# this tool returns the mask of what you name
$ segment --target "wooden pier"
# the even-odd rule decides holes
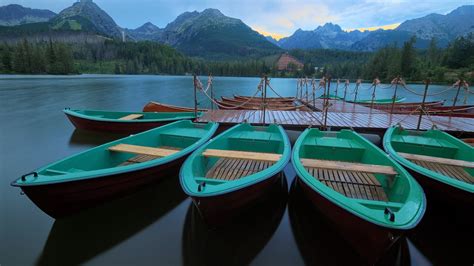
[[[327,127],[334,129],[352,128],[358,132],[365,133],[374,133],[382,135],[389,126],[400,124],[407,129],[416,129],[418,123],[419,115],[391,114],[354,104],[350,107],[348,103],[343,104],[337,103],[333,109],[328,111],[327,123]],[[265,110],[265,124],[274,123],[279,124],[288,129],[303,129],[309,127],[320,127],[323,125],[324,113],[316,111],[283,111]],[[474,137],[474,118],[465,118],[441,116],[429,116],[424,115],[421,120],[420,129],[424,130],[429,129],[435,124],[438,129],[446,131],[458,137]],[[259,110],[210,110],[196,121],[203,122],[213,121],[229,126],[244,122],[255,124],[263,124],[263,111]],[[369,109],[367,112],[350,112],[351,108],[361,111],[361,107]]]

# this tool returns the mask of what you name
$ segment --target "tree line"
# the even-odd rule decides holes
[[[68,44],[56,42],[30,43],[25,40],[15,45],[0,44],[0,73],[57,74],[89,73],[118,74],[169,74],[174,75],[193,74],[212,74],[216,76],[259,76],[266,74],[276,77],[322,76],[329,74],[334,77],[341,78],[370,80],[376,77],[386,82],[398,76],[411,81],[418,81],[428,78],[440,82],[450,81],[474,70],[474,34],[455,39],[447,48],[439,48],[434,38],[426,50],[417,50],[414,45],[416,41],[415,36],[400,47],[396,44],[390,45],[375,52],[360,52],[322,49],[308,50],[293,50],[289,53],[304,63],[304,69],[291,71],[278,71],[274,66],[278,56],[255,59],[247,59],[228,61],[212,61],[186,56],[171,47],[154,42],[122,42],[110,40],[102,43]],[[472,80],[472,75],[463,78]]]
[[[436,39],[432,39],[428,48],[424,50],[419,50],[415,49],[416,38],[414,36],[400,47],[395,43],[372,53],[364,53],[341,51],[331,51],[333,60],[328,60],[328,58],[320,58],[319,69],[307,69],[300,72],[299,76],[321,76],[329,74],[334,77],[343,78],[356,79],[360,78],[368,80],[372,80],[376,77],[383,81],[389,81],[398,76],[410,81],[419,81],[429,78],[433,81],[438,82],[449,82],[456,79],[461,78],[474,81],[474,34],[470,34],[456,39],[446,48],[438,48]],[[324,53],[318,49],[311,51],[292,51],[293,55],[303,60],[305,64],[316,64],[317,61],[313,60],[318,57],[311,55]],[[334,60],[341,57],[345,59],[340,61]]]
[[[42,74],[69,74],[75,72],[74,61],[71,49],[67,44],[51,42],[45,43],[30,43],[25,40],[15,45],[0,44],[0,73]]]

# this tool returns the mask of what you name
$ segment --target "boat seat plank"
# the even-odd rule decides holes
[[[412,160],[423,161],[442,164],[448,165],[457,166],[468,168],[474,168],[474,162],[452,159],[437,157],[423,155],[415,154],[403,153],[399,152],[398,154],[404,158],[407,159]]]
[[[388,201],[388,198],[383,188],[380,183],[372,173],[363,173],[356,171],[339,170],[323,169],[319,168],[305,167],[309,174],[310,174],[324,184],[334,190],[350,198],[375,201]]]
[[[375,173],[389,175],[395,175],[398,173],[391,166],[377,165],[366,164],[345,162],[339,161],[322,160],[314,159],[301,159],[301,163],[306,167],[317,168],[332,170],[339,170],[350,171],[371,173]]]
[[[141,118],[145,115],[142,114],[131,114],[124,116],[118,119],[121,120],[133,120]]]
[[[112,146],[107,149],[110,151],[131,153],[143,155],[147,155],[159,157],[163,157],[171,155],[179,151],[172,149],[158,148],[143,146],[134,145],[126,144],[117,144],[119,145]]]
[[[240,159],[220,158],[207,172],[205,178],[210,179],[215,179],[229,181],[237,180],[244,177],[261,171],[271,166],[274,162],[267,162],[261,161]]]
[[[448,177],[456,179],[460,181],[465,182],[469,184],[474,184],[474,177],[464,170],[463,167],[437,163],[438,162],[430,162],[418,160],[409,160],[416,164],[420,166]]]
[[[208,157],[215,157],[231,159],[253,160],[260,161],[276,162],[280,160],[281,154],[268,153],[254,152],[239,151],[229,150],[207,149],[203,152],[203,156]]]

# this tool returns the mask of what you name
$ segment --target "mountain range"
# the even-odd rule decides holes
[[[402,44],[413,36],[417,37],[416,48],[426,48],[432,38],[436,38],[439,46],[445,46],[451,41],[458,37],[474,32],[474,5],[464,6],[458,8],[446,15],[432,14],[420,18],[404,21],[400,26],[393,30],[361,31],[356,30],[348,32],[341,29],[339,25],[328,23],[313,30],[296,30],[291,36],[277,40],[259,34],[239,19],[226,16],[216,9],[206,9],[201,12],[186,12],[180,15],[165,27],[160,28],[149,22],[135,29],[128,29],[120,27],[107,13],[91,0],[81,0],[57,14],[51,11],[26,8],[19,5],[11,5],[0,7],[0,41],[16,36],[16,39],[33,36],[40,41],[60,35],[63,41],[65,32],[69,36],[75,35],[88,36],[99,36],[103,40],[108,38],[131,41],[154,41],[169,45],[188,55],[214,59],[249,57],[260,57],[281,52],[290,49],[333,49],[367,51],[372,51],[393,43]],[[78,37],[70,39],[77,41]]]

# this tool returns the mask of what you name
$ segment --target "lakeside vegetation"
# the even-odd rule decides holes
[[[206,74],[211,73],[216,76],[259,76],[265,73],[275,77],[290,77],[313,76],[320,77],[329,73],[332,77],[354,79],[361,78],[367,80],[377,77],[383,81],[389,81],[399,75],[408,81],[420,81],[429,77],[435,82],[450,82],[460,77],[474,82],[474,34],[454,40],[447,48],[439,48],[434,38],[427,50],[415,50],[415,37],[403,44],[401,48],[394,44],[373,52],[361,52],[321,49],[311,50],[292,50],[288,52],[306,65],[303,70],[291,72],[276,71],[273,63],[278,59],[278,55],[257,59],[246,59],[230,61],[211,61],[186,56],[171,47],[154,42],[131,42],[107,41],[103,43],[85,44],[68,44],[52,42],[30,43],[25,40],[15,45],[0,44],[0,73],[17,74],[64,74],[87,73],[114,74],[165,74],[180,75],[188,73]]]

